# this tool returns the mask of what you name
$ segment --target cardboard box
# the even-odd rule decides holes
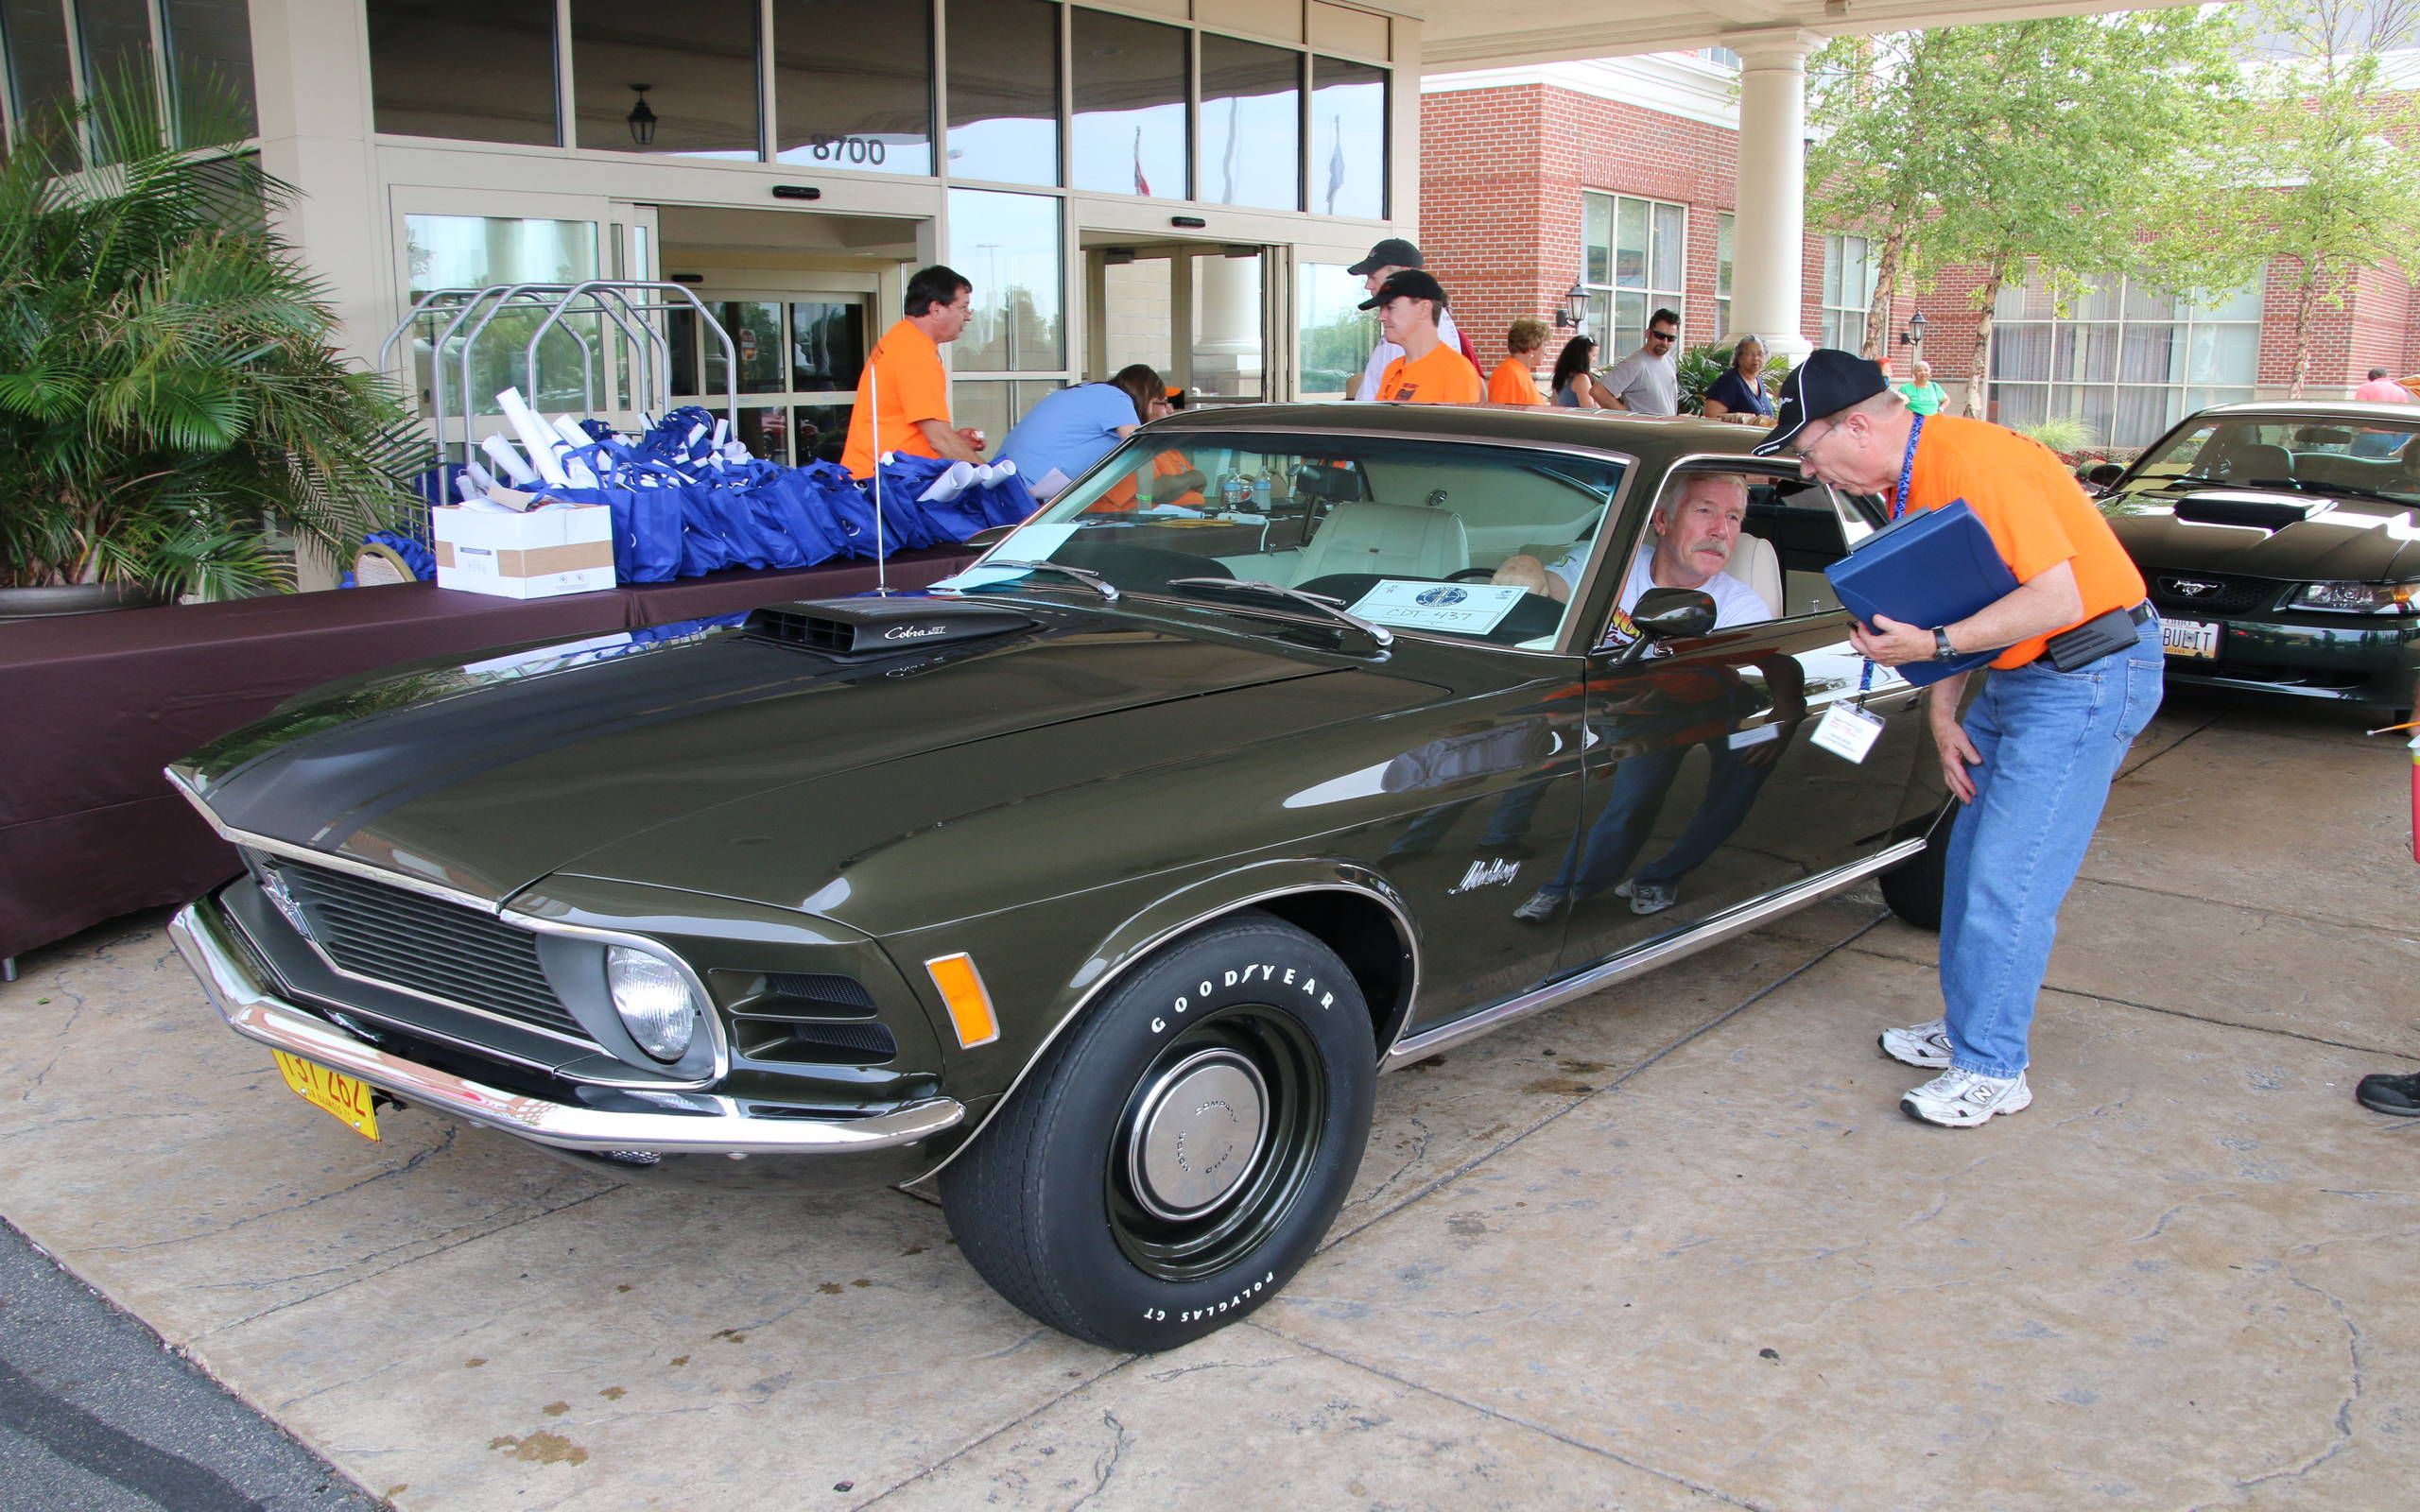
[[[532,599],[614,587],[611,509],[603,505],[555,506],[521,514],[488,512],[456,506],[432,508],[439,586],[518,599]]]

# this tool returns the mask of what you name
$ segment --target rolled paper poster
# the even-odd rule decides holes
[[[568,414],[554,418],[551,424],[558,439],[553,453],[570,487],[592,488],[598,486],[600,480],[586,462],[569,454],[596,443]]]
[[[505,478],[516,487],[526,489],[537,486],[541,477],[526,461],[509,440],[500,434],[490,434],[481,443],[482,449]]]
[[[919,502],[948,502],[957,498],[973,483],[976,470],[972,465],[962,461],[952,463],[919,497]]]
[[[495,477],[475,460],[467,460],[464,465],[464,475],[482,492],[490,486],[496,482]]]
[[[546,483],[557,488],[569,486],[569,480],[556,455],[557,436],[552,427],[527,404],[516,388],[509,388],[495,395],[499,407],[511,425],[538,474]]]
[[[483,500],[486,484],[476,480],[468,470],[455,475],[456,490],[464,505]]]

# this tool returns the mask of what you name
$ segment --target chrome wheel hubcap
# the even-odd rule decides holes
[[[1129,1147],[1129,1175],[1135,1198],[1154,1216],[1172,1221],[1198,1216],[1226,1198],[1252,1169],[1268,1134],[1268,1091],[1260,1071],[1246,1057],[1227,1048],[1205,1049],[1169,1067],[1147,1092],[1133,1123]]]

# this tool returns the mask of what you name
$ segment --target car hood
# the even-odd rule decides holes
[[[966,761],[998,764],[1001,740],[1174,700],[1234,699],[1236,729],[1275,713],[1253,705],[1249,691],[1334,675],[1339,660],[1154,624],[1033,606],[1029,629],[987,640],[852,662],[725,629],[669,644],[636,645],[621,636],[463,663],[426,664],[322,690],[179,763],[171,771],[225,827],[411,875],[492,902],[608,848],[626,877],[650,844],[678,848],[678,821],[708,810],[761,802],[809,788],[812,803],[906,817],[947,799],[947,765],[914,759],[967,747]],[[1114,747],[1088,752],[1092,775],[1114,775],[1130,753]],[[1295,720],[1321,720],[1318,698],[1290,698],[1283,706]]]
[[[2130,500],[2137,511],[2112,519],[2121,543],[2145,572],[2175,570],[2219,573],[2287,580],[2391,580],[2420,577],[2420,524],[2410,507],[2386,503],[2247,490],[2200,490],[2135,494]],[[2243,519],[2259,515],[2272,510],[2271,524],[2224,523],[2211,516]],[[2306,510],[2305,518],[2270,528],[2288,507]]]

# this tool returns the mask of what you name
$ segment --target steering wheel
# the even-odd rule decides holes
[[[1491,568],[1481,568],[1474,567],[1464,569],[1451,575],[1443,580],[1450,582],[1474,582],[1492,581],[1495,570]]]

